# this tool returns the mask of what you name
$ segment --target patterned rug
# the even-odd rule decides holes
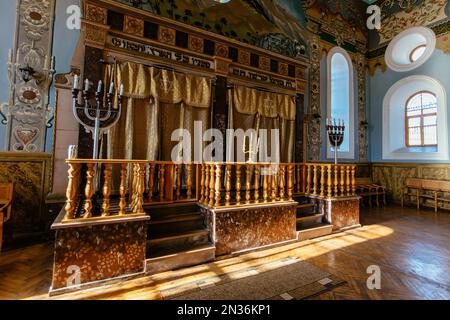
[[[189,284],[176,288],[171,288],[161,292],[165,300],[295,300],[305,299],[326,292],[346,283],[346,282],[329,273],[322,270],[306,262],[300,261],[295,258],[289,257],[284,259],[272,262],[263,266],[267,271],[261,272],[256,268],[247,269],[236,274],[231,273]]]

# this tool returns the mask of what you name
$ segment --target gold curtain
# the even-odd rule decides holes
[[[195,121],[203,121],[203,131],[210,127],[209,115],[210,111],[212,85],[209,78],[183,74],[168,70],[156,68],[129,62],[128,63],[111,65],[107,66],[105,74],[105,83],[109,83],[113,78],[117,89],[120,83],[124,85],[124,98],[122,116],[118,124],[109,131],[106,156],[111,159],[171,160],[171,152],[176,143],[171,141],[172,132],[177,129],[187,129],[191,131],[193,141],[194,137],[193,129]]]
[[[245,131],[249,129],[254,129],[258,134],[260,129],[267,129],[267,153],[270,157],[272,153],[271,135],[270,130],[275,129],[279,129],[280,134],[278,143],[280,147],[280,161],[286,163],[294,161],[295,133],[296,106],[295,99],[291,96],[258,90],[240,86],[235,86],[231,93],[232,109],[231,107],[232,120],[231,127],[235,129],[242,129]]]

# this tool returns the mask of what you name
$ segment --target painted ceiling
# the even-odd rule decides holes
[[[130,5],[173,19],[247,43],[265,48],[279,53],[298,58],[308,58],[308,39],[310,33],[308,23],[308,13],[312,12],[320,17],[321,13],[332,16],[339,13],[348,24],[360,29],[364,29],[363,21],[365,8],[367,4],[360,0],[307,0],[303,1],[283,0],[232,0],[225,3],[213,0],[115,0],[122,3]],[[320,9],[314,11],[314,7]]]

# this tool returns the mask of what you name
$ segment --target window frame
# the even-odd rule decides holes
[[[410,53],[408,58],[409,58],[410,63],[414,63],[420,59],[425,53],[426,52],[422,53],[422,54],[418,59],[414,60],[413,61],[412,57],[416,51],[420,49],[421,48],[425,48],[425,52],[427,48],[427,46],[426,44],[422,44],[417,46],[413,49],[412,49]]]
[[[438,124],[438,103],[436,94],[430,91],[426,90],[423,90],[416,92],[410,96],[406,101],[405,108],[405,144],[408,148],[437,147],[438,145],[438,134],[437,130]],[[436,101],[436,112],[425,115],[428,116],[436,116],[436,144],[425,144],[424,137],[424,120],[423,107],[423,103],[421,100],[421,114],[414,116],[408,116],[408,106],[411,100],[417,96],[425,93],[430,94],[435,97]],[[415,118],[420,118],[420,125],[419,127],[420,131],[421,145],[414,145],[410,144],[409,135],[409,119],[413,119]]]
[[[335,53],[339,53],[343,55],[347,62],[349,70],[349,124],[346,123],[346,129],[345,133],[349,138],[349,151],[338,151],[338,157],[342,159],[353,160],[355,159],[355,152],[356,148],[355,143],[355,106],[357,102],[357,97],[355,96],[356,90],[355,68],[350,53],[341,47],[334,47],[328,52],[327,59],[327,79],[326,77],[327,85],[327,117],[331,119],[331,87],[332,59]],[[333,146],[330,143],[327,135],[325,132],[326,148],[326,159],[334,159],[334,151],[332,151]]]

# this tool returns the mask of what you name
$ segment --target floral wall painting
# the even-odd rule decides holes
[[[288,56],[301,59],[307,59],[307,36],[305,15],[301,1],[282,0],[278,1],[264,0],[233,0],[223,3],[213,0],[132,0],[116,0],[117,1],[129,5],[166,17],[182,22],[246,43],[258,46]]]
[[[450,16],[450,0],[415,0],[403,1],[385,0],[380,3],[382,14],[382,28],[377,32],[372,32],[373,38],[371,42],[371,48],[373,49],[386,46],[397,34],[411,27],[418,26],[427,26],[434,29],[435,27],[442,31],[440,26],[443,24],[447,25],[445,32],[448,32],[448,23]]]

